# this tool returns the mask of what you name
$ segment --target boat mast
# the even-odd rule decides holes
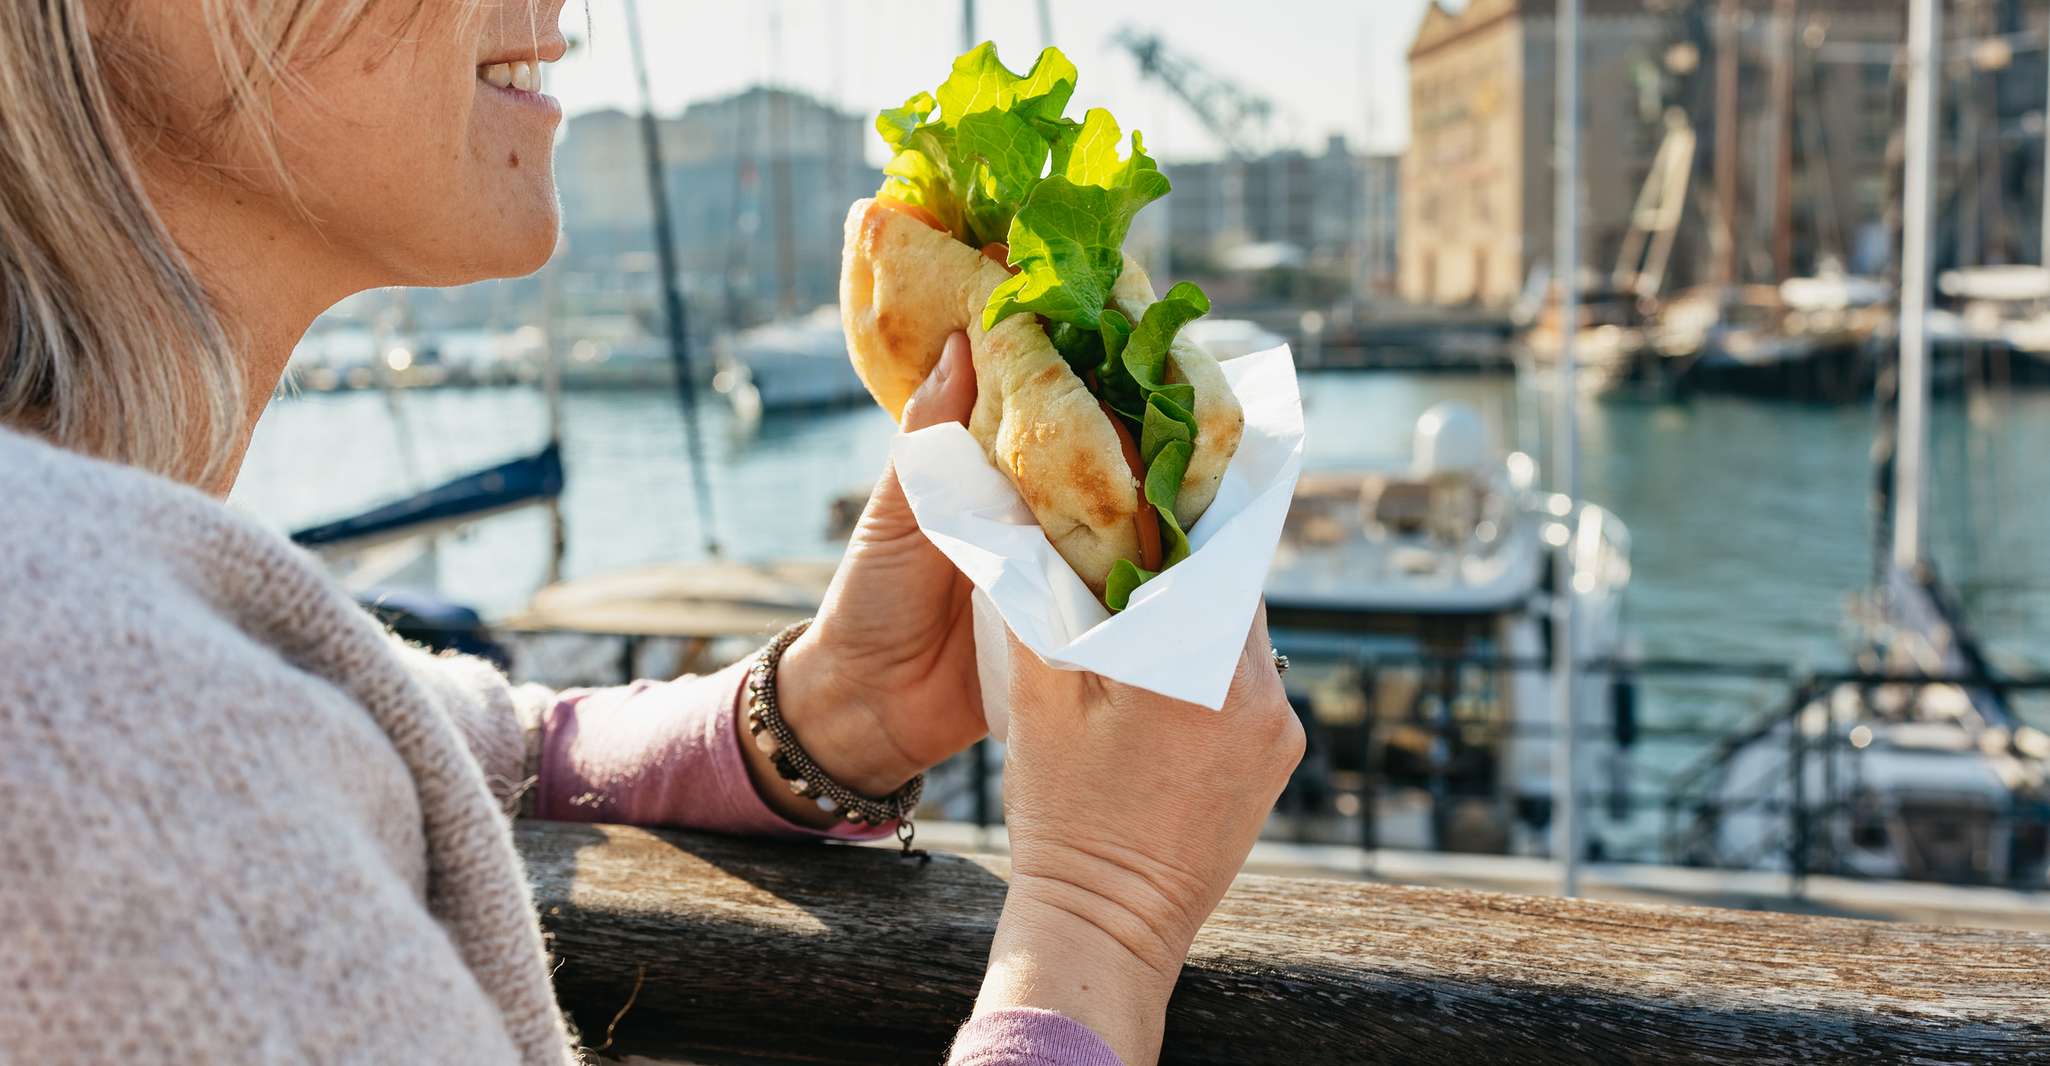
[[[1557,368],[1554,479],[1556,490],[1570,502],[1564,522],[1568,534],[1557,548],[1553,587],[1553,715],[1555,740],[1553,770],[1553,855],[1559,864],[1561,895],[1578,896],[1580,848],[1577,802],[1577,656],[1574,565],[1577,522],[1577,393],[1574,381],[1579,308],[1578,188],[1579,120],[1579,48],[1580,0],[1560,0],[1556,24],[1558,81],[1556,107],[1555,245],[1560,289],[1560,348]]]
[[[559,356],[557,323],[562,309],[561,285],[566,239],[559,235],[556,252],[543,274],[543,305],[540,332],[542,347],[542,382],[548,432],[548,447],[560,450],[563,427],[561,361]],[[550,551],[546,583],[553,585],[562,579],[566,548],[566,524],[559,494],[549,499]]]
[[[1773,114],[1775,149],[1775,168],[1773,194],[1773,252],[1776,281],[1792,277],[1793,271],[1794,97],[1795,29],[1798,0],[1777,0],[1773,33]]]
[[[776,257],[778,280],[778,308],[780,317],[789,318],[797,313],[796,259],[794,245],[794,209],[792,181],[792,139],[790,135],[790,108],[794,91],[783,86],[779,77],[783,58],[782,35],[782,5],[776,4],[770,8],[770,31],[773,66],[768,88],[771,110],[771,173],[774,184]]]
[[[626,0],[624,10],[636,77],[642,103],[641,124],[658,263],[662,276],[663,306],[685,431],[685,443],[693,477],[704,551],[711,557],[721,555],[715,531],[709,478],[697,418],[696,385],[688,348],[686,307],[680,287],[681,271],[677,258],[659,124],[650,87],[637,0]]]
[[[1739,87],[1739,0],[1722,0],[1716,17],[1715,46],[1717,67],[1715,105],[1715,178],[1719,216],[1714,231],[1718,239],[1714,248],[1716,284],[1726,289],[1735,285],[1738,279],[1738,154],[1740,114]]]
[[[1931,273],[1930,215],[1933,205],[1933,138],[1939,88],[1936,77],[1942,12],[1936,0],[1911,0],[1908,36],[1908,76],[1900,302],[1898,424],[1894,469],[1893,564],[1897,570],[1912,573],[1922,562],[1928,392],[1926,315]]]
[[[555,250],[542,274],[542,307],[540,325],[542,356],[541,372],[549,448],[559,450],[562,442],[563,418],[561,363],[558,348],[558,325],[562,310],[562,277],[567,257],[567,229],[558,230]],[[559,493],[548,499],[550,550],[546,583],[552,585],[561,581],[566,555],[566,523]],[[545,91],[553,79],[552,63],[540,66]],[[573,39],[569,49],[574,50],[579,43]]]

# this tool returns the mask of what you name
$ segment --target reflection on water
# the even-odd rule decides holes
[[[1635,578],[1628,597],[1629,624],[1639,650],[1650,655],[1839,665],[1845,658],[1844,605],[1869,576],[1872,412],[1866,407],[1825,408],[1704,397],[1687,406],[1585,405],[1582,423],[1584,496],[1618,513],[1631,529]],[[283,529],[350,513],[413,487],[538,447],[544,435],[542,401],[530,390],[414,392],[392,407],[378,394],[311,396],[275,403],[259,428],[233,502]],[[1940,401],[1933,420],[1935,556],[1965,592],[1978,627],[2006,666],[2050,667],[2036,636],[2050,629],[2050,469],[2050,394],[2023,394],[1983,403],[1982,417],[1969,421],[1955,401]],[[661,392],[572,394],[565,409],[569,575],[699,555],[701,532],[692,500],[680,418],[670,394]],[[868,485],[884,462],[892,426],[874,409],[769,419],[755,439],[738,440],[722,407],[705,406],[719,539],[730,554],[748,558],[831,554],[825,510],[833,495]],[[1311,468],[1404,459],[1413,418],[1438,400],[1457,397],[1484,413],[1501,444],[1537,450],[1547,400],[1500,378],[1321,374],[1304,379]],[[440,564],[446,591],[494,612],[518,607],[546,574],[547,524],[538,511],[495,519],[446,546]],[[1661,682],[1646,689],[1646,723],[1724,727],[1758,707],[1771,691],[1745,684]]]

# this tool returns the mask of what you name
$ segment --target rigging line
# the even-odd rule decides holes
[[[1554,485],[1570,501],[1577,501],[1577,394],[1574,381],[1579,298],[1580,109],[1580,0],[1561,0],[1555,25],[1557,83],[1554,114],[1556,126],[1554,259],[1559,263],[1560,348],[1557,368]],[[1576,640],[1577,634],[1574,545],[1579,524],[1577,515],[1567,519],[1568,537],[1557,553],[1558,590],[1553,605],[1552,717],[1560,731],[1552,753],[1553,835],[1552,855],[1559,867],[1560,895],[1570,898],[1578,894],[1582,842],[1576,796],[1578,750],[1574,737],[1579,707]]]
[[[797,313],[797,298],[793,177],[793,148],[790,113],[794,89],[779,78],[771,83],[770,167],[775,201],[775,244],[779,318],[789,318]],[[783,64],[782,5],[778,3],[769,8],[772,70],[780,70]]]
[[[563,310],[563,280],[567,265],[567,228],[559,228],[554,249],[543,271],[539,337],[542,348],[541,383],[547,431],[547,446],[560,452],[563,433],[563,402],[559,328]],[[549,558],[544,580],[546,585],[558,584],[564,576],[567,549],[567,524],[562,501],[562,492],[558,492],[547,500]],[[555,77],[552,63],[541,66],[544,88],[551,85]],[[570,47],[573,52],[580,44],[572,41]]]
[[[703,550],[714,559],[722,554],[716,535],[711,488],[697,409],[696,383],[688,346],[687,306],[681,288],[681,267],[678,258],[659,123],[650,86],[638,0],[625,0],[624,6],[633,65],[642,103],[641,125],[651,207],[654,215],[656,252],[661,271],[660,286],[685,434],[686,449],[694,486]]]
[[[1828,129],[1829,123],[1817,116],[1815,120],[1797,124],[1807,135],[1814,157],[1814,165],[1820,168],[1822,181],[1811,183],[1819,187],[1821,200],[1825,210],[1820,213],[1821,227],[1827,229],[1823,240],[1845,266],[1846,273],[1851,273],[1851,251],[1843,219],[1842,206],[1836,195],[1838,171]],[[1815,61],[1814,49],[1808,49],[1807,78],[1811,100],[1822,101],[1830,98],[1822,76],[1824,68]]]
[[[397,368],[392,365],[392,355],[406,343],[406,336],[411,330],[411,317],[407,310],[407,291],[400,288],[390,289],[387,307],[377,314],[373,336],[372,363],[388,418],[392,424],[407,492],[418,492],[423,484],[418,442],[399,394]]]

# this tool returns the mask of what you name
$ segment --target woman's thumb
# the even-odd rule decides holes
[[[973,408],[976,396],[976,385],[966,333],[956,332],[948,337],[940,358],[921,385],[906,403],[900,424],[903,431],[908,432],[949,421],[965,423]]]

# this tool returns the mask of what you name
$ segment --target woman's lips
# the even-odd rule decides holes
[[[478,80],[494,95],[514,104],[533,109],[538,113],[560,120],[563,108],[558,100],[541,92],[542,78],[542,62],[521,60],[479,66],[477,74]]]
[[[515,89],[525,92],[538,93],[542,83],[540,62],[514,61],[486,65],[479,68],[478,77],[495,88],[506,89]]]

